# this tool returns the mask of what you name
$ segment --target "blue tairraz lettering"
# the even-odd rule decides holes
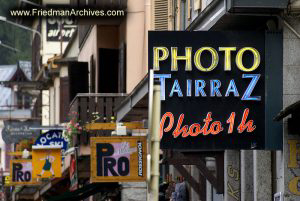
[[[221,83],[220,80],[210,80],[210,96],[213,97],[216,95],[218,97],[222,97],[221,92],[220,94],[219,88],[221,87]]]
[[[252,79],[249,85],[248,86],[248,87],[244,93],[243,98],[242,96],[242,100],[246,100],[261,101],[261,96],[251,96],[252,93],[261,75],[259,74],[244,74],[243,73],[242,78],[252,78]]]
[[[204,80],[195,80],[195,96],[198,97],[199,97],[199,95],[201,94],[202,97],[206,97],[207,96],[204,90],[204,88],[206,84]],[[199,83],[201,83],[201,86],[199,86]],[[200,92],[200,94],[198,93]]]
[[[172,95],[176,92],[178,95],[178,97],[183,97],[183,96],[179,83],[177,79],[175,79],[172,89],[169,96],[172,97],[174,96]]]
[[[165,100],[165,81],[167,78],[171,78],[171,74],[154,74],[154,78],[159,78],[161,89],[161,99],[162,101]]]
[[[186,92],[187,96],[187,97],[191,97],[192,95],[192,89],[191,91],[192,85],[192,80],[188,79],[187,80],[187,94]]]
[[[233,93],[235,97],[238,97],[239,95],[239,93],[235,84],[235,81],[232,79],[229,84],[226,92],[225,97],[228,97],[231,92]]]

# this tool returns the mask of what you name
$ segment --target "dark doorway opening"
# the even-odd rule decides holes
[[[99,48],[99,70],[98,79],[99,77],[98,84],[98,92],[101,93],[118,93],[118,79],[119,71],[118,73],[119,57],[119,50],[115,49]]]
[[[68,100],[72,101],[78,92],[79,93],[87,93],[89,92],[88,85],[88,62],[70,62],[68,67],[69,79],[70,94],[70,99]]]

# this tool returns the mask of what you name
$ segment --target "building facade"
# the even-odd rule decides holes
[[[178,153],[198,160],[194,163],[176,164],[173,157],[175,152],[161,152],[162,159],[160,169],[162,183],[181,183],[183,176],[187,186],[189,200],[214,201],[268,201],[274,200],[275,195],[285,201],[300,200],[299,151],[299,130],[295,129],[298,118],[300,94],[299,87],[300,62],[298,56],[300,45],[299,1],[276,0],[257,1],[235,0],[129,0],[127,1],[102,1],[84,1],[56,2],[64,4],[93,6],[97,5],[104,9],[112,8],[126,11],[126,15],[107,19],[103,18],[79,19],[77,29],[67,41],[58,40],[47,28],[57,23],[37,20],[31,25],[42,33],[42,41],[37,34],[33,40],[33,79],[46,82],[47,86],[39,101],[43,104],[42,115],[42,125],[64,125],[75,119],[82,126],[95,123],[137,122],[146,122],[149,116],[148,51],[148,31],[251,31],[283,32],[282,49],[281,49],[283,60],[283,95],[282,113],[278,112],[277,120],[283,120],[283,150],[233,150],[186,153]],[[72,144],[78,151],[78,180],[80,188],[88,188],[92,185],[90,181],[90,136],[110,136],[114,130],[88,129],[82,132],[72,134]],[[108,191],[112,198],[124,200],[147,200],[147,182],[125,183],[116,182],[111,186],[97,186],[98,192],[86,199],[97,200],[108,196],[104,191]],[[34,200],[61,195],[63,192],[50,189],[65,189],[68,184],[68,164],[63,167],[63,179],[53,179],[33,193]],[[129,129],[127,135],[148,135],[148,129],[145,125],[138,129]],[[42,4],[50,3],[43,0]]]

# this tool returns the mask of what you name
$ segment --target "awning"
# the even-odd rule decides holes
[[[37,186],[23,186],[21,190],[18,192],[16,192],[16,200],[32,200],[34,199],[34,195],[39,189],[39,187]]]
[[[286,117],[287,116],[291,114],[293,115],[294,114],[299,114],[300,110],[300,101],[298,101],[294,103],[282,110],[274,117],[274,121],[279,121]]]
[[[64,193],[60,195],[49,198],[48,201],[67,201],[65,200],[72,201],[77,201],[82,200],[90,196],[100,192],[110,192],[114,191],[119,190],[119,186],[118,183],[93,183],[91,184],[85,185],[84,187],[80,188],[75,191],[70,192],[70,191]]]
[[[288,0],[269,0],[259,1],[251,0],[253,1],[237,0],[215,0],[205,7],[203,11],[199,13],[187,28],[186,31],[196,31],[219,30],[225,30],[232,29],[236,30],[237,26],[241,27],[245,30],[250,30],[252,26],[260,27],[261,25],[265,25],[265,20],[269,20],[270,16],[275,16],[276,14],[280,14],[281,11],[288,6]],[[264,12],[265,16],[261,15]]]
[[[291,135],[299,135],[300,133],[299,127],[298,127],[300,116],[300,101],[298,101],[288,106],[279,112],[273,119],[275,121],[281,121],[281,120],[289,115],[292,117],[287,119],[287,124],[288,134]]]

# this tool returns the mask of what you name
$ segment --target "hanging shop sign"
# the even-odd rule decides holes
[[[10,177],[8,178],[9,180],[4,182],[7,185],[27,185],[40,184],[37,180],[32,177],[32,160],[24,159],[19,159],[15,160],[11,160],[10,163]]]
[[[77,160],[77,155],[75,150],[75,153],[71,155],[70,166],[70,191],[73,191],[78,189],[78,177]]]
[[[52,42],[58,41],[56,42],[63,41],[69,41],[74,33],[76,29],[76,26],[73,19],[69,17],[60,18],[56,17],[47,17],[46,22],[47,37],[47,41],[54,41]]]
[[[67,149],[68,147],[68,141],[63,135],[63,131],[61,130],[51,130],[39,136],[35,142],[35,144],[33,145],[40,146],[60,146],[61,148],[62,155],[64,155],[64,153]]]
[[[33,178],[57,178],[61,177],[61,151],[59,147],[53,147],[45,148],[37,146],[33,146],[32,152],[33,172]]]
[[[24,139],[31,139],[35,137],[38,137],[40,133],[38,130],[32,130],[31,128],[33,127],[40,126],[40,125],[39,121],[31,120],[24,121],[12,120],[7,120],[5,121],[4,122],[4,127],[2,131],[2,135],[3,141],[7,144],[17,143]]]
[[[282,33],[246,32],[215,32],[209,31],[203,32],[197,31],[195,32],[149,32],[149,66],[154,72],[154,78],[158,79],[161,86],[161,117],[160,127],[161,149],[170,149],[221,150],[228,149],[282,149],[282,124],[271,121],[278,111],[282,108]]]
[[[146,137],[90,137],[91,149],[91,182],[123,182],[138,181],[142,181],[146,180],[146,156],[147,150]]]

